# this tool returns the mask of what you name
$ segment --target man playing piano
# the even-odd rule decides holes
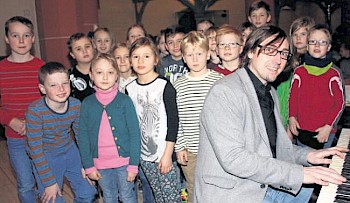
[[[266,203],[273,202],[308,202],[309,195],[305,195],[302,188],[302,184],[313,184],[326,185],[330,183],[341,184],[347,180],[332,169],[313,165],[329,164],[332,160],[325,158],[334,154],[343,158],[347,149],[336,147],[316,151],[310,148],[303,148],[293,145],[289,139],[280,119],[278,102],[275,90],[271,87],[270,82],[274,81],[285,67],[291,56],[288,39],[284,31],[272,25],[256,29],[248,38],[242,54],[242,67],[234,73],[218,81],[214,85],[207,96],[201,115],[201,130],[195,178],[194,203],[207,203],[216,202],[225,203],[240,202],[251,203],[262,202]]]

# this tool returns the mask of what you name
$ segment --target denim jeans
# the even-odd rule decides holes
[[[9,157],[12,167],[16,175],[18,194],[21,203],[31,203],[36,202],[36,193],[34,189],[35,183],[30,159],[26,151],[26,139],[21,139],[7,138],[7,143],[8,147]]]
[[[143,198],[143,203],[154,203],[155,201],[153,193],[148,181],[140,165],[138,168],[138,176],[141,182]],[[137,198],[138,196],[138,190],[137,181],[135,181],[135,192]]]
[[[106,203],[117,203],[118,201],[118,190],[120,195],[120,200],[124,203],[135,203],[137,202],[135,192],[133,191],[134,183],[135,182],[128,182],[127,180],[128,174],[127,170],[127,166],[123,166],[121,167],[110,169],[99,169],[99,171],[102,177],[101,178],[98,182],[103,192],[103,202]]]
[[[332,146],[335,136],[335,133],[330,133],[329,136],[328,140],[324,145],[324,149],[329,148]]]
[[[313,189],[311,186],[310,188],[302,187],[298,194],[295,196],[289,193],[271,188],[269,187],[266,192],[265,197],[262,203],[308,203],[313,191]]]
[[[45,152],[45,157],[55,178],[56,182],[61,190],[63,185],[63,178],[66,177],[69,182],[71,187],[74,194],[74,202],[85,203],[92,203],[95,199],[95,195],[97,192],[94,186],[91,186],[86,179],[83,178],[81,171],[82,167],[79,152],[75,143],[71,143],[64,152],[54,152],[56,151]],[[36,170],[34,170],[35,177],[37,181],[39,196],[41,197],[44,192],[45,188],[40,179]],[[61,203],[65,202],[63,196],[56,195],[56,203]]]

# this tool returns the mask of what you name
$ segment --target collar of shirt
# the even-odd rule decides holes
[[[271,84],[269,83],[266,84],[268,85],[264,85],[255,75],[248,67],[245,67],[245,69],[247,72],[250,78],[257,93],[262,95],[264,96],[268,93],[270,92],[271,88]]]

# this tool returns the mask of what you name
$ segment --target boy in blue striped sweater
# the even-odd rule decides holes
[[[34,164],[34,173],[38,188],[39,195],[42,202],[65,202],[62,194],[63,176],[68,179],[75,195],[75,202],[93,202],[95,197],[96,191],[94,187],[89,184],[88,180],[83,173],[79,152],[75,143],[70,134],[71,128],[76,133],[78,132],[80,105],[80,101],[74,98],[70,97],[70,85],[68,72],[61,63],[53,62],[49,62],[40,68],[39,73],[39,89],[44,96],[41,98],[32,102],[29,107],[26,114],[26,126],[27,132],[28,150]]]

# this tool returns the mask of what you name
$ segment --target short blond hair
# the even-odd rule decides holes
[[[181,43],[180,47],[183,54],[185,54],[185,50],[188,46],[189,44],[198,46],[199,47],[207,51],[209,50],[209,44],[208,40],[205,35],[197,31],[192,31],[185,35],[185,36],[181,42]]]
[[[333,43],[332,42],[332,39],[331,32],[328,25],[326,24],[316,24],[316,25],[310,28],[308,32],[308,41],[310,37],[310,34],[318,30],[319,31],[321,31],[326,34],[326,35],[328,39],[329,44]]]

